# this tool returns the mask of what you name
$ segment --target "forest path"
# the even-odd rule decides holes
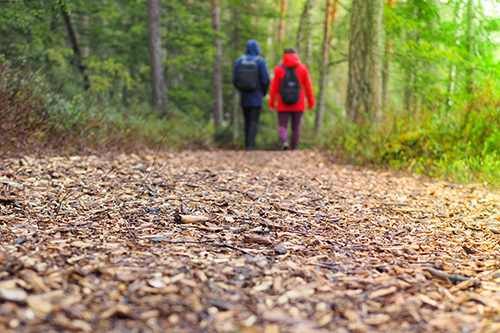
[[[390,173],[334,164],[328,156],[316,151],[256,152],[224,151],[186,151],[134,154],[4,159],[0,173],[0,331],[46,331],[52,330],[110,332],[204,332],[417,331],[500,331],[500,274],[498,262],[500,233],[500,195],[475,186],[457,186],[441,182],[427,182]]]

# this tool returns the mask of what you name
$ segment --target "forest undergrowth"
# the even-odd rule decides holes
[[[320,136],[314,133],[311,112],[305,116],[301,148],[331,150],[338,161],[355,165],[398,170],[459,183],[483,183],[497,188],[500,184],[497,171],[500,167],[500,99],[497,93],[500,89],[492,80],[484,83],[473,92],[456,99],[462,102],[450,106],[439,108],[422,107],[412,111],[404,111],[388,108],[380,125],[369,123],[355,125],[349,122],[336,110],[326,117],[326,123]],[[22,155],[28,153],[60,153],[94,151],[122,151],[131,152],[143,149],[241,149],[242,133],[235,137],[233,129],[228,125],[218,130],[194,114],[189,116],[173,110],[167,119],[159,118],[149,106],[99,103],[89,103],[85,95],[78,95],[69,100],[53,92],[44,85],[43,77],[38,73],[25,69],[11,67],[5,60],[0,65],[0,119],[2,132],[0,136],[0,152],[5,156]],[[276,121],[272,112],[265,109],[261,119],[258,147],[263,150],[273,150],[277,148]]]

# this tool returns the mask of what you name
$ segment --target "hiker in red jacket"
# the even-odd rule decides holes
[[[270,110],[275,110],[275,100],[278,95],[278,102],[277,106],[278,116],[278,133],[282,146],[283,151],[289,148],[293,150],[297,149],[300,137],[300,131],[302,115],[305,110],[305,97],[306,95],[309,109],[315,108],[315,101],[313,91],[308,69],[300,60],[295,49],[290,47],[284,49],[284,55],[282,61],[274,70],[274,77],[271,84],[269,106]],[[293,104],[288,104],[283,100],[283,96],[286,92],[282,86],[282,81],[293,82],[285,79],[285,73],[290,72],[290,69],[294,69],[300,86],[300,95],[297,95],[298,101]],[[289,147],[288,138],[288,122],[291,117],[292,136],[291,134],[291,144]]]

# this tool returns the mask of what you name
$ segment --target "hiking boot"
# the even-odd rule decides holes
[[[289,148],[289,143],[287,142],[283,142],[282,145],[282,150],[288,150]]]

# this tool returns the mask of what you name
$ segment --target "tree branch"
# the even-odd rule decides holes
[[[328,66],[331,66],[336,65],[340,63],[348,61],[348,58],[344,58],[334,61],[328,63]]]

